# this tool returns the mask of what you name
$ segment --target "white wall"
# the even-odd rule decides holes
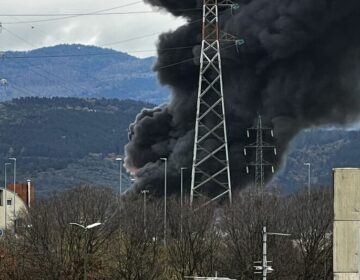
[[[360,235],[360,169],[352,168],[345,168],[343,169],[335,169],[334,172],[334,241],[334,279],[339,280],[359,280],[359,268],[360,260],[359,255],[360,249],[359,245]]]
[[[13,227],[14,219],[14,193],[8,190],[6,190],[2,188],[0,188],[0,189],[3,193],[2,198],[2,202],[0,206],[0,229],[4,229],[6,228],[5,224],[5,220],[6,220],[7,228],[10,229]],[[15,195],[15,212],[17,216],[21,211],[27,210],[26,204],[24,202],[18,195]],[[7,200],[8,200],[11,199],[11,205],[7,205]],[[5,216],[5,212],[6,214],[6,219]],[[5,210],[6,207],[6,212]]]

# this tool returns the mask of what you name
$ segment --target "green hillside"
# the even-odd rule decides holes
[[[53,98],[22,98],[0,104],[0,155],[1,159],[0,168],[0,183],[4,179],[4,171],[3,165],[9,157],[17,157],[18,175],[19,181],[24,181],[28,178],[32,179],[38,187],[39,194],[45,194],[57,189],[64,189],[82,183],[95,185],[118,187],[119,166],[115,159],[117,155],[123,154],[124,147],[128,140],[128,127],[142,108],[155,106],[148,103],[126,100],[125,101],[101,99]],[[307,170],[303,162],[310,162],[312,166],[312,184],[317,185],[325,185],[330,186],[332,181],[332,168],[350,166],[360,166],[360,131],[354,130],[311,130],[302,132],[293,142],[286,157],[282,168],[271,183],[287,191],[292,191],[303,187],[307,182]],[[9,172],[9,181],[12,180],[12,172]],[[130,184],[124,181],[124,188]]]
[[[136,115],[143,107],[154,107],[151,104],[129,100],[121,101],[117,100],[93,99],[86,100],[73,98],[23,98],[0,104],[0,156],[3,163],[10,157],[16,157],[18,162],[18,178],[23,181],[30,177],[35,182],[40,192],[69,187],[75,184],[84,183],[95,185],[117,186],[119,165],[114,160],[116,155],[123,154],[123,148],[127,141],[127,130],[130,123],[134,120]],[[0,175],[3,179],[4,168],[0,168]]]

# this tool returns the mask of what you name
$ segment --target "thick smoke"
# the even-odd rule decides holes
[[[253,178],[244,173],[245,159],[242,153],[246,140],[246,128],[253,125],[258,114],[261,114],[266,123],[274,127],[280,160],[285,151],[290,140],[302,129],[327,124],[345,124],[356,120],[360,106],[359,78],[360,70],[360,0],[238,0],[239,9],[231,11],[223,11],[220,18],[221,29],[240,38],[244,39],[246,43],[238,49],[225,44],[222,51],[225,100],[233,187],[244,187]],[[131,128],[132,138],[126,148],[127,156],[126,164],[129,169],[136,172],[138,178],[137,187],[152,187],[152,192],[162,193],[164,171],[163,164],[159,159],[163,157],[168,157],[169,191],[179,190],[179,175],[181,167],[188,167],[189,171],[185,173],[187,180],[185,186],[189,187],[193,148],[195,109],[198,85],[200,45],[201,41],[201,9],[202,1],[188,0],[145,0],[150,4],[188,19],[188,23],[177,30],[160,36],[158,46],[158,60],[155,68],[162,84],[168,86],[172,92],[170,104],[151,110],[143,110]],[[193,48],[171,49],[189,46]],[[185,63],[177,64],[186,59]]]

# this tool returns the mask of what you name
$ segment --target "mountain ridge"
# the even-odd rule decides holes
[[[125,53],[105,48],[75,44],[69,45],[65,44],[21,52],[3,52],[0,67],[0,78],[8,80],[8,86],[0,95],[0,101],[4,101],[22,97],[52,97],[56,96],[65,97],[94,98],[114,98],[122,100],[128,99],[139,100],[156,104],[161,104],[169,99],[168,89],[160,85],[152,69],[156,59],[155,57],[143,58],[138,58]]]

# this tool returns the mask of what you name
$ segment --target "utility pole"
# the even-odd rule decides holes
[[[270,131],[272,137],[274,136],[272,128],[266,127],[263,126],[262,119],[259,114],[257,121],[256,126],[252,127],[247,130],[247,135],[250,139],[250,131],[252,130],[256,131],[256,142],[249,145],[245,146],[244,151],[244,155],[247,156],[248,149],[255,150],[255,161],[251,162],[247,164],[246,169],[247,173],[250,173],[249,168],[252,165],[255,169],[254,186],[256,190],[263,190],[265,186],[265,167],[271,167],[272,174],[274,171],[274,166],[270,163],[264,159],[264,153],[266,149],[273,149],[274,155],[278,154],[277,153],[276,147],[264,141],[264,135],[265,131]]]
[[[5,220],[4,218],[5,226],[5,231],[7,228],[7,166],[12,164],[10,163],[6,163],[4,164],[5,168],[5,177],[4,179],[5,183],[4,181],[5,186],[4,187],[5,193],[4,200],[5,200],[4,204]]]
[[[181,167],[180,171],[181,179],[181,186],[180,207],[180,233],[181,239],[182,241],[183,231],[183,188],[184,180],[183,176],[184,170],[188,170],[187,169],[186,167]]]
[[[16,214],[16,158],[9,158],[10,161],[11,159],[14,163],[14,168],[13,185],[13,201],[13,208],[14,224],[14,234],[16,231],[16,223],[17,219]]]
[[[144,231],[145,236],[146,234],[146,224],[147,220],[146,211],[146,197],[149,192],[149,190],[142,190],[141,192],[143,195],[143,217]]]
[[[304,165],[308,167],[308,179],[307,177],[308,181],[308,195],[310,198],[311,194],[311,163],[304,163]]]
[[[220,51],[220,42],[221,40],[235,43],[239,45],[244,43],[243,40],[238,40],[233,36],[220,31],[219,28],[219,8],[222,10],[229,8],[235,9],[239,6],[228,0],[203,0],[203,24],[199,82],[194,143],[190,203],[192,205],[194,201],[194,197],[200,196],[205,194],[207,198],[206,204],[210,203],[224,197],[231,203],[232,199],[231,182],[229,158],[227,130],[226,125],[221,54]]]
[[[165,158],[161,158],[162,161],[164,161],[164,197],[164,241],[164,246],[166,246],[167,228],[167,160],[169,159]]]
[[[82,229],[84,234],[84,240],[85,238],[84,245],[84,270],[83,279],[86,280],[87,280],[88,258],[88,254],[89,254],[88,250],[89,236],[89,230],[91,230],[103,224],[99,222],[96,223],[92,224],[87,226],[76,223],[70,223],[70,225],[78,227]]]
[[[291,236],[291,234],[277,233],[271,232],[267,232],[267,230],[266,226],[264,226],[262,232],[262,261],[254,263],[261,263],[261,266],[255,266],[255,268],[258,271],[254,274],[260,274],[262,275],[262,279],[265,280],[267,279],[267,274],[271,273],[275,270],[270,266],[267,265],[272,261],[268,261],[267,252],[267,243],[268,237],[269,235],[280,236],[287,236],[285,237]],[[257,272],[260,270],[261,270],[261,272]]]
[[[121,203],[122,187],[122,175],[123,163],[123,159],[122,157],[118,157],[117,156],[116,161],[119,161],[119,166],[120,164],[119,171],[119,198],[120,210],[121,208]]]

